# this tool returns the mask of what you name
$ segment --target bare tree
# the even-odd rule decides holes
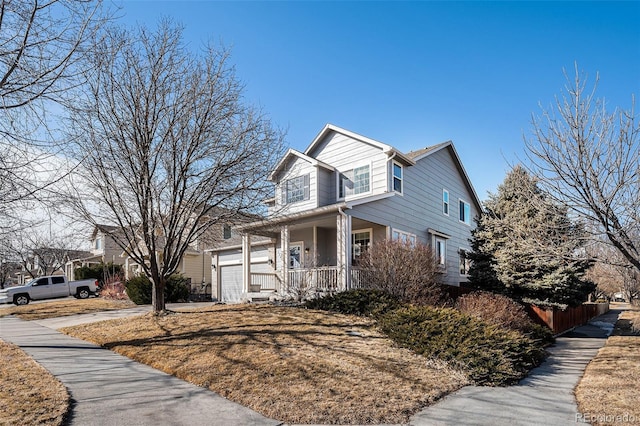
[[[636,270],[640,271],[640,200],[638,193],[640,187],[640,132],[633,106],[628,110],[607,111],[605,100],[595,98],[598,76],[592,89],[587,88],[585,77],[581,76],[576,66],[575,76],[572,80],[565,72],[567,82],[564,92],[551,109],[543,109],[541,116],[533,115],[533,138],[525,141],[532,170],[541,180],[540,184],[559,201],[564,204],[576,215],[596,230],[593,235],[594,240],[600,240],[603,236]]]
[[[189,52],[182,42],[182,29],[165,20],[155,32],[145,28],[130,31],[114,29],[108,32],[94,59],[97,72],[90,76],[88,96],[79,102],[70,128],[76,131],[69,137],[76,142],[75,155],[84,159],[84,167],[79,172],[82,178],[75,183],[74,211],[94,225],[106,224],[118,226],[123,232],[113,238],[153,282],[153,312],[164,312],[164,289],[167,278],[175,272],[186,250],[212,225],[230,222],[238,214],[255,212],[270,189],[265,179],[282,152],[282,136],[261,111],[244,104],[241,85],[228,61],[229,52],[208,47],[200,54]]]
[[[21,265],[23,271],[32,278],[45,275],[51,275],[60,272],[64,272],[64,268],[67,261],[88,254],[79,249],[77,239],[74,234],[65,234],[54,232],[48,232],[36,228],[17,233],[13,239],[7,241],[6,250],[8,257]]]
[[[95,35],[106,19],[100,0],[0,0],[0,152],[0,233],[12,231],[24,220],[10,207],[13,203],[30,198],[60,178],[60,169],[52,165],[52,158],[55,153],[53,138],[55,130],[48,119],[55,109],[61,110],[70,89],[80,84],[86,69],[86,63],[82,61],[90,47]]]

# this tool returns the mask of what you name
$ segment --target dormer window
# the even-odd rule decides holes
[[[309,200],[310,196],[310,173],[302,176],[297,177],[286,180],[283,184],[283,191],[282,196],[283,200],[283,204],[289,204],[301,201]]]
[[[101,250],[102,248],[102,238],[96,238],[94,242],[94,246],[95,250]]]

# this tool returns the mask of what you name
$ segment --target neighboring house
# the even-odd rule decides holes
[[[194,287],[200,286],[204,288],[211,285],[211,255],[204,251],[204,244],[200,241],[194,241],[185,252],[177,268],[176,272],[189,279],[192,285],[192,292]],[[121,255],[124,259],[124,264],[125,280],[134,276],[143,274],[143,267],[125,253],[121,251]],[[163,244],[161,239],[159,239],[156,251],[155,256],[162,257]],[[144,251],[141,244],[140,249]],[[147,259],[150,254],[146,254]]]
[[[469,240],[474,224],[473,218],[482,210],[480,202],[452,143],[447,142],[404,154],[388,145],[329,124],[316,137],[303,153],[290,148],[269,177],[275,186],[275,196],[267,201],[268,215],[264,220],[235,226],[228,239],[230,243],[219,245],[212,250],[212,274],[219,300],[228,302],[267,297],[273,294],[292,294],[308,286],[318,291],[338,291],[359,286],[358,259],[371,244],[387,239],[398,239],[429,244],[433,249],[442,268],[442,282],[456,286],[467,280],[468,263],[464,254],[470,250]]]
[[[115,241],[112,235],[119,232],[119,227],[104,225],[99,225],[94,227],[93,231],[90,237],[91,245],[91,251],[83,252],[80,256],[75,256],[65,264],[65,273],[69,280],[75,280],[75,269],[85,266],[89,266],[102,263],[106,264],[111,263],[119,265],[123,265],[125,260],[121,255],[122,251]]]

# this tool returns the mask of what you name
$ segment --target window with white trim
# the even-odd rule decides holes
[[[356,265],[361,257],[366,253],[369,248],[371,244],[371,235],[372,233],[370,229],[365,230],[358,230],[352,232],[352,264]]]
[[[223,239],[230,239],[231,237],[231,226],[227,224],[224,224],[223,227]]]
[[[307,175],[300,176],[286,180],[283,184],[282,193],[282,198],[283,204],[289,204],[310,199],[310,174],[305,174]]]
[[[393,190],[398,193],[403,194],[403,166],[397,162],[393,162],[392,167],[393,171],[392,175],[393,183]]]
[[[443,208],[443,213],[448,216],[449,214],[449,194],[448,190],[444,189],[443,190],[443,196],[442,200]]]
[[[436,258],[438,265],[442,266],[446,266],[446,240],[442,238],[438,237],[435,237],[435,252]]]
[[[101,238],[96,238],[95,241],[94,246],[95,250],[101,250],[102,248],[102,238],[100,237]]]
[[[368,164],[353,169],[351,170],[340,173],[338,185],[338,198],[342,199],[349,196],[370,192],[371,187],[370,182],[370,165]]]
[[[471,261],[470,260],[467,255],[469,253],[464,249],[460,249],[459,252],[459,271],[460,275],[468,275]]]
[[[397,240],[410,243],[411,245],[415,245],[417,240],[416,241],[416,236],[417,235],[394,229],[392,231],[392,240]]]
[[[459,220],[464,223],[468,225],[470,225],[471,221],[470,214],[470,204],[462,200],[459,200]]]

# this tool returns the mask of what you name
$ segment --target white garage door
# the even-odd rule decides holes
[[[242,265],[228,265],[226,266],[221,266],[220,270],[221,286],[221,301],[226,302],[240,302],[242,295]]]

